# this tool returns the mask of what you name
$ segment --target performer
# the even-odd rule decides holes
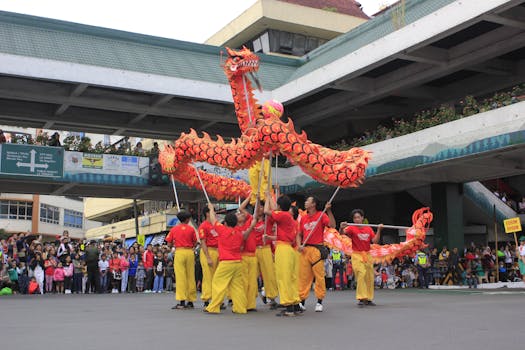
[[[256,223],[252,216],[246,209],[246,207],[250,201],[251,197],[247,197],[240,206],[237,215],[238,223],[236,228],[241,232],[248,231],[241,250],[241,255],[243,283],[246,297],[246,307],[248,312],[252,311],[256,311],[256,301],[258,293],[258,289],[257,276],[258,278],[256,251],[256,244],[255,233],[253,229],[249,229],[250,227],[254,228]]]
[[[276,315],[292,317],[298,315],[295,311],[300,301],[298,287],[298,278],[297,274],[298,256],[292,245],[296,240],[297,230],[296,223],[289,211],[291,204],[290,199],[284,195],[280,196],[275,204],[268,190],[266,194],[267,201],[265,202],[264,213],[271,216],[271,224],[277,222],[277,244],[275,254],[275,267],[278,290],[281,305],[287,306],[284,311]]]
[[[268,299],[270,299],[270,307],[276,310],[278,303],[274,300],[278,297],[278,293],[272,249],[272,240],[268,238],[271,234],[272,228],[268,219],[265,226],[264,201],[260,201],[260,205],[258,207],[257,213],[255,213],[256,219],[256,224],[254,230],[256,245],[256,256],[259,269],[262,275],[264,290],[264,294],[261,298],[266,305]],[[262,239],[265,234],[267,239]]]
[[[299,291],[301,302],[299,305],[302,310],[305,311],[305,302],[309,295],[312,284],[315,276],[315,285],[314,289],[317,300],[315,312],[323,312],[323,300],[326,294],[324,261],[321,258],[321,253],[320,249],[324,249],[324,231],[325,227],[335,228],[336,224],[335,219],[331,210],[331,202],[326,203],[326,213],[319,211],[320,203],[318,199],[311,196],[306,199],[305,203],[305,207],[307,214],[301,217],[299,225],[299,233],[297,237],[297,244],[299,248],[300,255],[299,264]]]
[[[200,262],[202,269],[203,278],[202,279],[202,288],[201,299],[204,303],[204,307],[208,306],[210,300],[212,295],[212,280],[219,262],[218,243],[218,235],[210,221],[209,207],[205,207],[202,211],[205,218],[199,227],[199,237],[201,242],[200,257]]]
[[[372,259],[370,253],[370,242],[377,244],[380,238],[380,235],[383,225],[380,223],[376,235],[370,227],[366,226],[360,227],[351,225],[346,222],[342,222],[340,226],[340,232],[346,234],[351,238],[353,251],[351,258],[354,274],[357,282],[356,297],[359,307],[377,305],[373,302],[374,292],[374,272]],[[354,224],[363,224],[364,212],[360,209],[355,209],[350,213]]]
[[[254,220],[245,232],[236,229],[237,223],[237,216],[233,213],[228,213],[225,217],[225,226],[217,221],[213,206],[210,202],[208,205],[210,218],[210,222],[218,234],[218,241],[219,263],[214,275],[212,282],[212,298],[210,303],[204,310],[204,312],[215,313],[220,313],[220,307],[228,290],[233,302],[232,312],[242,314],[246,313],[246,295],[244,290],[241,259],[241,247],[245,238],[253,228]]]
[[[196,301],[195,263],[194,249],[196,244],[196,233],[194,228],[189,224],[192,215],[185,211],[180,211],[177,216],[181,223],[173,227],[166,238],[166,240],[170,246],[174,245],[176,249],[175,251],[174,266],[176,282],[176,290],[175,299],[180,302],[171,309],[190,309],[194,307],[193,303]]]

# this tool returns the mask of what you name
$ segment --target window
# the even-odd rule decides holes
[[[30,220],[32,219],[32,202],[18,201],[14,201],[6,200],[4,201],[0,201],[0,219]]]
[[[84,213],[66,209],[64,211],[64,226],[70,227],[81,228],[83,227],[83,214]]]
[[[40,221],[45,223],[58,224],[60,223],[60,217],[59,213],[60,213],[59,209],[60,208],[45,204],[41,204],[40,207]]]

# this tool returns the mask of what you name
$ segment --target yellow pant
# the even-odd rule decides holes
[[[241,261],[221,261],[218,266],[215,272],[212,283],[212,299],[206,310],[211,313],[220,313],[220,306],[222,303],[227,292],[229,290],[233,303],[233,312],[242,314],[246,312],[246,294],[244,290],[242,271],[242,265]]]
[[[316,297],[322,300],[326,294],[325,277],[324,260],[319,261],[320,257],[320,252],[316,247],[306,246],[300,255],[299,264],[299,292],[301,300],[306,300],[309,295],[312,283],[315,276],[315,285],[314,289]],[[313,262],[316,264],[312,266]]]
[[[206,256],[202,250],[202,248],[200,252],[200,262],[202,269],[202,287],[201,300],[206,301],[210,301],[212,294],[212,281],[213,277],[218,265],[218,259],[219,257],[217,248],[212,248],[208,247],[208,252],[213,262],[212,266],[208,265]]]
[[[261,161],[256,162],[253,166],[249,168],[248,172],[249,180],[250,185],[252,189],[250,203],[254,206],[257,193],[261,188],[260,197],[261,200],[265,200],[265,190],[268,186],[268,182],[271,182],[271,176],[269,179],[269,170],[271,165],[269,159],[265,159],[262,161],[264,165],[261,165]],[[262,182],[259,186],[259,174],[263,171]]]
[[[280,300],[280,304],[286,306],[298,304],[300,302],[298,286],[298,255],[291,245],[283,243],[277,243],[275,254],[275,267],[277,284]]]
[[[357,300],[373,300],[374,296],[374,273],[373,264],[371,256],[368,252],[361,252],[351,254],[353,272],[357,282],[356,297]]]
[[[175,299],[181,301],[187,301],[192,302],[196,301],[195,263],[195,258],[193,249],[189,248],[176,248],[174,261],[174,265],[176,284],[176,292]]]
[[[267,298],[274,299],[278,296],[277,281],[276,283],[275,268],[272,252],[270,246],[264,246],[261,248],[257,248],[256,254],[259,270],[261,272],[263,280],[265,294]]]
[[[257,272],[257,259],[255,256],[243,255],[242,258],[242,264],[243,284],[245,292],[246,298],[246,309],[256,309],[256,301],[258,293]]]

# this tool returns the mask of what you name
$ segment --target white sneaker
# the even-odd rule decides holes
[[[150,293],[153,291],[149,290],[145,290],[144,293]]]
[[[306,307],[302,304],[304,303],[299,303],[299,307],[302,311],[306,311]]]
[[[65,294],[71,294],[71,290],[67,289],[65,290]]]
[[[118,292],[118,290],[116,289],[112,289],[112,293],[115,294],[119,293]]]
[[[323,305],[319,303],[316,303],[315,310],[315,312],[322,312],[323,310]]]

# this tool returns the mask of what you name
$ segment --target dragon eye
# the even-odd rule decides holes
[[[234,56],[233,59],[234,62],[237,62],[241,60],[241,58],[237,56]]]

